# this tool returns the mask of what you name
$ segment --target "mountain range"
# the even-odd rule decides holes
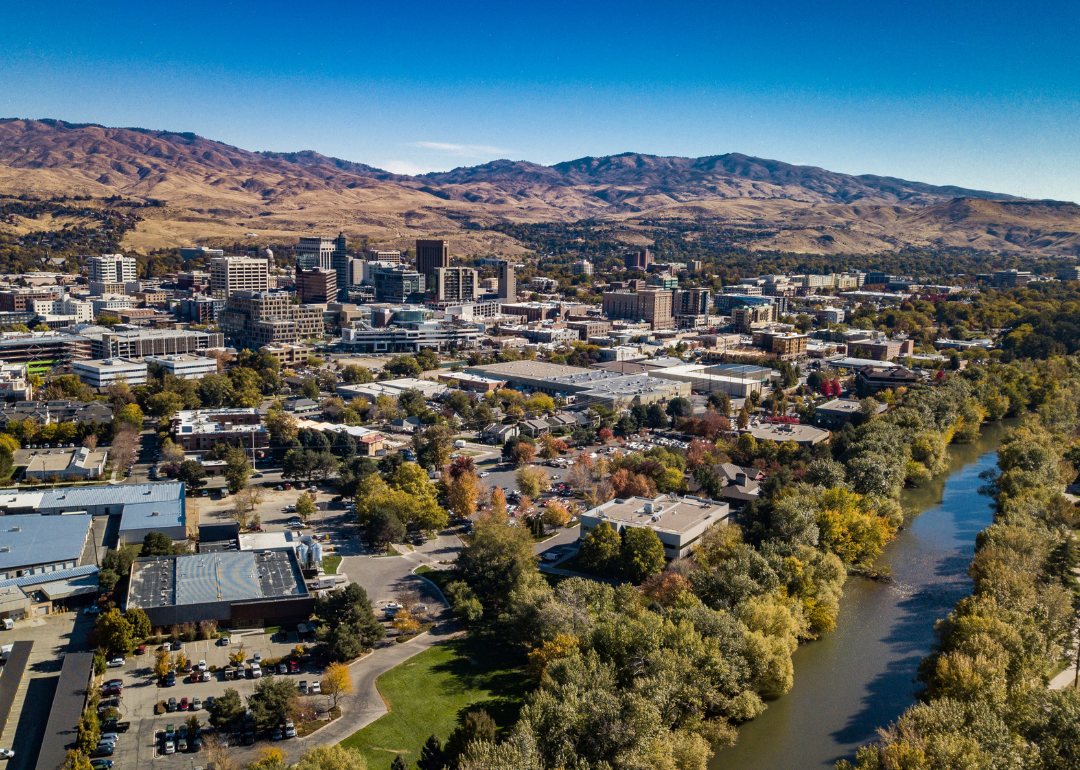
[[[281,242],[306,234],[333,234],[340,228],[379,243],[404,246],[417,236],[451,236],[455,253],[514,253],[522,250],[511,238],[482,228],[501,222],[566,222],[589,218],[609,222],[634,243],[633,233],[647,221],[682,219],[768,231],[752,248],[814,253],[873,252],[907,247],[961,247],[1052,255],[1080,255],[1080,208],[1071,203],[1026,200],[1003,194],[871,175],[855,176],[733,153],[699,158],[665,157],[632,153],[579,159],[548,166],[510,159],[417,176],[402,175],[313,152],[252,152],[188,133],[67,123],[61,120],[0,120],[0,194],[117,196],[165,201],[166,207],[148,210],[144,221],[125,238],[125,247],[140,250],[197,243]],[[47,226],[40,222],[17,222],[7,230]]]

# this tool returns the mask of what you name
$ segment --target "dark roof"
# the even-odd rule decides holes
[[[65,657],[53,699],[52,706],[36,765],[37,770],[54,770],[65,762],[67,750],[74,745],[77,735],[77,727],[86,701],[88,685],[93,668],[94,653],[69,653]]]
[[[12,649],[6,662],[0,672],[0,735],[4,732],[18,690],[29,659],[30,653],[34,643],[30,641],[17,641],[12,644]]]

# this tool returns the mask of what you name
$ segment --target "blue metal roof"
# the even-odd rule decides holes
[[[184,487],[183,482],[163,482],[142,484],[124,484],[105,486],[59,488],[45,492],[40,505],[40,509],[65,508],[81,508],[94,506],[123,505],[142,503],[159,503],[183,499]]]
[[[0,581],[0,588],[15,586],[22,588],[62,580],[76,579],[99,573],[99,568],[95,565],[85,565],[76,568],[38,574]]]
[[[13,569],[27,566],[73,560],[77,562],[81,555],[93,517],[87,514],[53,515],[27,514],[0,517],[0,570]]]
[[[176,605],[182,605],[224,601],[240,601],[264,597],[253,552],[227,552],[187,556],[176,560]]]
[[[170,500],[162,502],[142,502],[124,505],[120,526],[120,531],[178,527],[184,525],[185,521],[183,500]]]

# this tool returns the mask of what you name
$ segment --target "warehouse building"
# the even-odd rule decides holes
[[[39,515],[23,515],[6,516],[0,519],[0,580],[7,580],[31,575],[46,574],[79,566],[91,532],[92,516],[78,514],[59,517],[46,517]]]
[[[309,618],[314,607],[314,598],[307,590],[295,552],[290,548],[276,550],[225,552],[135,559],[133,564],[126,606],[145,610],[154,628],[212,620],[232,628],[260,626],[269,623],[303,622]]]
[[[38,617],[69,610],[80,605],[91,604],[97,598],[99,587],[99,568],[92,563],[75,568],[0,580],[0,618],[20,619]]]

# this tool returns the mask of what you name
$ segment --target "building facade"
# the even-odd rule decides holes
[[[295,272],[297,294],[301,304],[323,304],[337,302],[337,271],[321,268],[313,268],[306,270],[297,265]]]
[[[225,311],[221,312],[220,321],[225,336],[241,347],[256,349],[264,345],[296,344],[306,340],[323,338],[325,331],[322,308],[292,305],[288,294],[265,292],[238,292],[228,298]]]
[[[450,266],[448,241],[442,240],[416,239],[416,271],[424,276],[429,286],[435,279],[435,268],[446,268]]]
[[[137,261],[133,258],[125,257],[120,254],[93,256],[87,260],[88,272],[88,280],[92,282],[113,283],[124,283],[137,280]]]
[[[500,260],[498,266],[498,297],[512,302],[516,300],[517,292],[517,288],[514,265],[506,260]]]
[[[652,330],[670,329],[675,327],[672,312],[672,292],[664,290],[648,289],[636,293],[624,292],[604,292],[602,308],[605,314],[613,320],[646,321]]]
[[[76,361],[73,365],[73,371],[83,383],[96,388],[105,388],[122,381],[130,386],[145,385],[147,380],[147,366],[145,362],[121,358],[106,358],[108,359]]]
[[[306,269],[317,267],[332,269],[332,257],[337,245],[333,238],[317,237],[301,237],[295,249],[296,264]]]
[[[149,365],[156,365],[162,367],[165,372],[180,379],[191,380],[197,380],[209,374],[217,374],[217,359],[208,357],[185,354],[163,356],[147,356],[144,361]]]
[[[396,267],[384,267],[373,270],[371,275],[375,290],[376,301],[382,302],[405,303],[411,298],[418,298],[424,294],[426,283],[425,276],[418,271],[401,266]]]
[[[264,259],[256,259],[245,257],[223,257],[210,260],[210,283],[212,296],[219,299],[225,299],[236,291],[267,291],[269,287],[269,279],[268,262]]]

